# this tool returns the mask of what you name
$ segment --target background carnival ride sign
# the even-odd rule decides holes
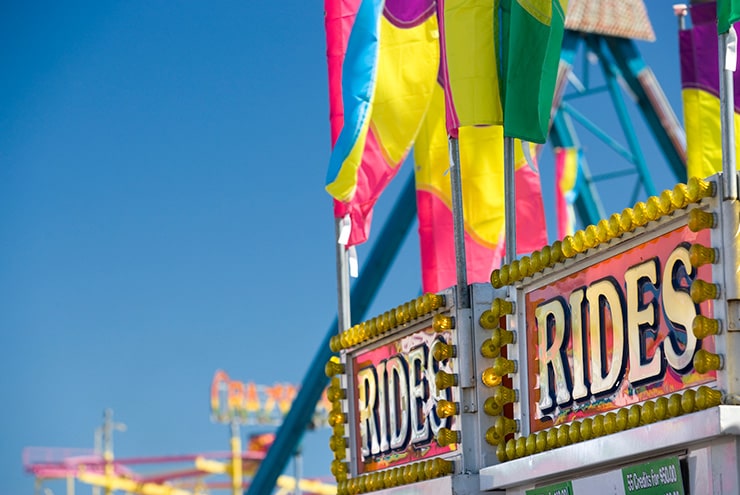
[[[532,432],[612,410],[715,380],[716,373],[699,374],[693,367],[693,356],[700,346],[713,352],[712,339],[697,340],[690,329],[696,314],[711,317],[713,312],[711,300],[695,305],[688,291],[693,279],[711,280],[711,266],[692,267],[689,256],[690,244],[711,245],[707,229],[696,233],[684,226],[673,230],[569,275],[537,287],[525,288],[526,331],[528,340],[529,428]]]

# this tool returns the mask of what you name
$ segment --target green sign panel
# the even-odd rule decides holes
[[[526,491],[526,495],[573,495],[573,489],[571,480],[566,482],[564,482],[551,485],[545,487],[541,487],[529,490]]]
[[[678,459],[674,457],[654,461],[622,469],[622,473],[624,484],[625,495],[685,495],[682,477]]]

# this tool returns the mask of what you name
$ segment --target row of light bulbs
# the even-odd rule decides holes
[[[665,190],[658,196],[651,196],[646,202],[639,202],[632,208],[625,208],[621,213],[615,213],[608,219],[603,219],[596,225],[590,225],[586,229],[578,231],[553,244],[493,271],[491,275],[491,283],[495,289],[518,282],[547,268],[576,255],[636,229],[660,218],[715,194],[716,188],[714,183],[693,176],[686,184],[677,184],[673,190]]]
[[[545,430],[497,444],[497,456],[501,462],[515,459],[622,431],[644,425],[717,406],[721,403],[721,392],[706,386],[701,386],[697,390],[689,389],[684,392],[634,405],[628,408],[622,408],[615,412],[611,412]]]
[[[330,339],[330,349],[335,353],[364,343],[389,331],[426,315],[440,308],[445,306],[445,296],[432,293],[427,293],[419,297],[373,318],[353,326]]]
[[[337,495],[350,495],[366,493],[378,490],[405,485],[452,474],[454,467],[454,462],[440,458],[433,459],[386,470],[339,481],[337,487]]]

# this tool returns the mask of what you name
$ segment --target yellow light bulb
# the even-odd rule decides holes
[[[513,302],[503,299],[499,298],[495,298],[492,302],[491,309],[492,313],[496,315],[501,316],[509,314],[513,314],[514,310],[514,306]]]
[[[577,252],[574,246],[574,241],[572,236],[568,235],[563,239],[561,247],[562,251],[563,258],[570,258],[574,256]]]
[[[452,401],[444,400],[438,400],[436,407],[437,416],[440,418],[445,418],[450,417],[456,415],[459,411],[459,407],[457,403]]]
[[[618,410],[616,414],[616,431],[622,431],[628,429],[629,412],[627,408],[623,408]]]
[[[668,408],[668,399],[665,397],[661,397],[655,400],[655,405],[654,409],[656,421],[661,421],[669,417]]]
[[[482,356],[486,358],[492,359],[499,356],[500,354],[501,347],[495,344],[492,339],[486,339],[482,344],[480,350]]]
[[[668,214],[674,211],[678,207],[674,202],[673,194],[671,190],[665,190],[660,194],[659,201],[659,207],[662,214]]]
[[[346,478],[346,475],[348,471],[347,464],[343,462],[338,460],[331,461],[330,469],[331,473],[339,480],[339,475],[344,474]]]
[[[652,196],[647,199],[646,205],[646,212],[648,220],[651,221],[657,220],[662,214],[660,207],[660,199],[656,196]]]
[[[548,449],[547,442],[547,431],[541,431],[535,434],[536,451],[539,452],[537,453],[546,451]]]
[[[519,267],[521,278],[525,278],[531,275],[532,271],[531,270],[531,261],[529,256],[523,256],[519,261]]]
[[[636,404],[629,408],[628,415],[628,423],[627,428],[634,428],[640,425],[641,415],[641,406]]]
[[[576,253],[580,253],[584,252],[587,248],[584,230],[578,230],[573,236],[573,248],[575,249]]]
[[[516,361],[510,360],[506,358],[500,356],[495,358],[493,362],[492,367],[494,371],[497,375],[502,377],[509,374],[517,372],[517,365]]]
[[[592,423],[592,429],[591,427],[593,438],[603,436],[606,432],[604,426],[604,415],[598,415],[593,418]]]
[[[558,444],[559,448],[570,444],[570,428],[568,424],[560,426],[561,427],[557,428]]]
[[[432,328],[437,332],[443,332],[455,328],[455,324],[454,317],[441,314],[437,314],[433,316]]]
[[[509,266],[509,273],[510,283],[517,282],[522,279],[522,275],[519,268],[519,260],[514,260]]]
[[[500,443],[497,448],[496,451],[496,455],[499,461],[501,462],[505,462],[509,460],[506,454],[506,446],[504,443]]]
[[[696,408],[700,410],[706,409],[720,405],[722,396],[721,392],[706,386],[700,386],[695,397]]]
[[[411,302],[406,303],[406,310],[408,314],[411,319],[416,319],[419,315],[414,301],[409,301]]]
[[[521,437],[516,439],[515,450],[517,458],[521,458],[525,456],[526,454],[526,439],[525,437]]]
[[[405,483],[408,484],[416,482],[418,477],[417,475],[417,471],[413,465],[406,465],[403,469],[403,478]]]
[[[696,202],[706,197],[713,197],[715,193],[714,184],[698,177],[692,177],[688,180],[687,187],[687,194],[689,201]]]
[[[438,341],[432,346],[432,355],[435,360],[439,362],[444,361],[451,358],[456,356],[456,350],[455,346]]]
[[[481,379],[482,383],[488,387],[493,387],[502,384],[502,377],[496,374],[493,368],[487,368],[482,372]]]
[[[444,427],[439,429],[436,436],[436,440],[438,444],[443,447],[459,443],[460,441],[460,431],[454,431]]]
[[[548,450],[557,448],[558,446],[558,442],[557,429],[553,427],[548,430],[547,431],[547,446]]]
[[[656,421],[655,407],[655,403],[652,401],[648,401],[643,404],[641,408],[640,415],[640,424],[644,424],[643,425],[652,423]]]
[[[346,438],[342,436],[338,436],[332,435],[329,440],[329,446],[331,451],[334,452],[341,450],[345,450],[348,444],[348,442]]]
[[[686,184],[677,184],[673,190],[673,197],[674,203],[677,207],[677,209],[683,208],[687,206],[689,202],[688,197],[688,190]]]
[[[419,316],[426,314],[431,311],[431,304],[427,305],[425,303],[429,298],[425,299],[424,295],[423,295],[416,298],[415,302],[416,312]]]
[[[496,269],[492,271],[490,279],[491,285],[495,288],[499,288],[503,286],[505,284],[501,281],[500,274],[500,269]]]
[[[335,427],[345,424],[347,421],[347,415],[342,412],[334,411],[329,414],[327,421],[330,426]]]
[[[718,299],[719,295],[719,286],[715,284],[699,279],[695,279],[691,284],[690,291],[691,298],[694,303],[698,304],[711,299]]]
[[[601,219],[598,223],[596,227],[596,237],[599,243],[603,243],[608,241],[613,236],[610,230],[609,222],[605,219]]]
[[[492,416],[500,416],[503,412],[503,405],[498,403],[493,397],[488,397],[485,401],[483,407],[485,414]]]
[[[498,416],[494,422],[493,428],[503,437],[510,434],[515,433],[519,430],[519,426],[517,421],[503,416]]]
[[[700,244],[693,244],[689,250],[689,256],[690,262],[693,267],[697,268],[706,264],[713,264],[717,262],[717,250],[713,248],[707,247]]]
[[[620,227],[623,232],[628,232],[632,231],[635,226],[635,223],[633,217],[633,210],[630,208],[625,208],[622,212],[620,216]]]
[[[338,358],[334,355],[327,363],[325,366],[325,372],[326,376],[331,378],[336,375],[343,374],[345,373],[345,368],[344,364],[340,363]]]
[[[426,477],[425,466],[424,462],[422,462],[414,464],[415,470],[416,470],[417,480],[422,481],[426,480]]]
[[[552,253],[552,248],[549,246],[544,246],[540,252],[540,261],[542,265],[542,269],[549,267],[552,262],[553,264]]]
[[[509,265],[505,265],[500,268],[499,273],[499,278],[502,285],[502,286],[509,285],[512,281],[510,277],[510,270]]]
[[[701,315],[697,315],[692,322],[692,332],[697,339],[703,339],[710,335],[717,335],[720,331],[720,324],[719,320],[705,317]]]
[[[550,256],[551,264],[559,263],[565,259],[565,257],[562,248],[562,241],[556,241],[551,245]]]
[[[486,310],[480,315],[479,322],[482,328],[492,330],[500,326],[500,317],[492,312],[491,310]]]
[[[499,348],[514,342],[514,332],[506,330],[499,328],[493,330],[491,338],[494,344],[498,346]]]
[[[529,455],[533,455],[537,453],[536,442],[536,436],[533,434],[526,436],[525,444],[526,450],[525,454],[529,456]]]
[[[638,202],[633,209],[633,218],[635,226],[645,226],[648,222],[648,216],[646,206],[644,202]]]
[[[613,412],[611,412],[606,414],[603,421],[603,426],[605,434],[614,434],[617,430],[616,414]]]
[[[597,231],[597,227],[593,225],[589,225],[584,232],[584,243],[585,247],[589,249],[594,247],[599,244],[600,240],[599,242]]]
[[[331,351],[335,353],[339,352],[342,348],[340,339],[339,335],[335,335],[330,338],[330,341],[329,346]]]
[[[502,406],[507,404],[516,402],[518,399],[518,395],[516,391],[502,385],[494,387],[491,392],[491,396],[496,402]]]
[[[668,413],[669,417],[677,417],[683,414],[681,403],[681,395],[677,393],[671,395],[668,399],[667,410],[668,408]]]
[[[395,314],[396,316],[396,320],[399,325],[402,325],[408,321],[408,317],[403,306],[404,305],[402,305],[392,310]]]
[[[435,378],[435,383],[437,390],[444,390],[453,386],[456,386],[458,383],[457,375],[448,373],[442,370],[441,370],[436,373]]]
[[[696,207],[689,212],[687,224],[690,230],[694,232],[698,232],[705,229],[714,228],[716,225],[716,217],[713,213],[702,210]]]
[[[709,371],[722,369],[723,365],[721,355],[711,353],[703,349],[699,349],[696,353],[693,361],[695,370],[702,374],[708,373]]]
[[[392,329],[399,325],[398,324],[396,317],[395,311],[389,311],[387,312],[386,312],[388,320],[389,329]]]
[[[570,439],[570,443],[577,443],[581,441],[580,429],[581,425],[580,421],[575,421],[570,425],[569,434]]]
[[[618,213],[614,213],[609,217],[608,222],[609,226],[609,230],[613,237],[618,237],[624,230],[621,225],[621,217]]]
[[[512,438],[506,442],[506,447],[505,449],[507,458],[511,460],[516,459],[516,443],[515,439]]]
[[[485,439],[488,444],[493,446],[497,446],[504,443],[504,438],[496,428],[493,426],[488,428],[485,435]]]
[[[689,389],[684,392],[681,397],[681,408],[684,414],[688,414],[694,412],[696,408],[695,402],[696,392],[695,390]]]
[[[349,340],[349,331],[347,330],[343,331],[340,335],[340,341],[342,349],[346,349],[350,347],[351,347]]]
[[[581,437],[584,441],[591,439],[593,435],[592,428],[592,418],[586,418],[581,422],[580,433]]]
[[[445,297],[442,295],[433,293],[429,293],[428,295],[431,301],[431,310],[435,310],[446,305]]]
[[[535,251],[531,254],[530,261],[530,274],[532,275],[543,270],[545,266],[542,261],[541,251]]]

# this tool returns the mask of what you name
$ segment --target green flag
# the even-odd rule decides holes
[[[722,34],[728,32],[732,24],[740,20],[740,0],[717,0],[717,10],[718,34]]]
[[[564,29],[565,13],[567,6],[567,0],[501,0],[502,13],[501,34],[504,41],[504,52],[505,82],[503,91],[504,109],[504,135],[536,143],[544,143],[547,137],[550,116],[556,81]]]

